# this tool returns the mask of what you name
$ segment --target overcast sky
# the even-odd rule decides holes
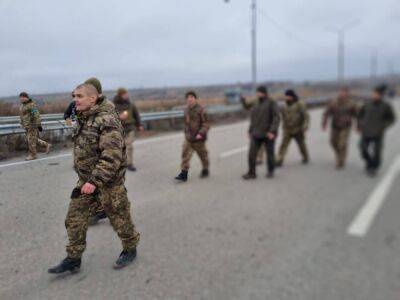
[[[143,87],[187,85],[200,85],[212,83],[247,82],[250,78],[250,0],[230,0],[229,4],[222,0],[57,0],[0,0],[0,95],[15,95],[22,89],[34,93],[69,91],[89,76],[98,76],[107,90],[123,85],[130,88]],[[376,48],[379,54],[380,73],[388,72],[390,63],[396,71],[400,71],[400,0],[258,0],[260,10],[258,39],[259,75],[260,80],[307,80],[331,79],[336,77],[336,60],[337,38],[328,28],[337,28],[355,19],[360,19],[360,25],[350,31],[346,38],[346,76],[369,75],[371,52]],[[273,18],[277,24],[272,23],[269,18]]]

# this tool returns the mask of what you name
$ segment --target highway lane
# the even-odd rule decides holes
[[[243,182],[240,177],[247,169],[246,138],[247,122],[213,128],[210,134],[211,176],[208,180],[199,180],[200,165],[195,157],[189,183],[175,184],[172,179],[178,173],[182,138],[180,133],[137,142],[135,155],[139,172],[127,175],[127,187],[132,202],[135,221],[142,236],[138,258],[134,265],[122,271],[115,271],[110,267],[120,252],[119,242],[107,221],[89,229],[88,246],[83,259],[83,268],[79,274],[55,277],[46,274],[47,268],[63,258],[66,236],[63,223],[68,203],[68,197],[76,179],[72,169],[71,157],[66,156],[32,163],[0,167],[0,247],[2,254],[0,261],[0,299],[82,299],[93,297],[102,299],[279,299],[400,299],[399,229],[398,176],[365,237],[355,237],[348,234],[347,229],[400,151],[399,135],[400,126],[391,129],[386,140],[384,167],[379,177],[373,179],[365,177],[357,147],[358,137],[353,133],[348,167],[343,171],[335,171],[333,165],[333,155],[328,144],[328,134],[319,132],[321,110],[316,110],[311,113],[312,125],[309,134],[309,143],[312,161],[309,166],[302,166],[295,144],[291,145],[286,164],[272,181],[264,178],[265,166],[259,167],[259,178],[253,182]]]

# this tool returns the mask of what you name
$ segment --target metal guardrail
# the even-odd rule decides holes
[[[43,131],[66,130],[71,130],[72,128],[66,125],[65,121],[63,119],[63,114],[47,114],[41,116]],[[12,116],[8,117],[0,117],[0,136],[24,133],[25,131],[19,124],[20,120],[19,116]],[[141,114],[141,118],[144,123],[151,121],[182,118],[184,114],[183,110],[172,110],[170,111],[143,113]],[[206,107],[206,109],[208,114],[219,114],[239,112],[239,111],[243,110],[242,105],[239,104],[235,105],[215,105]],[[316,98],[305,100],[306,104],[311,107],[312,107],[324,104],[332,97],[323,97],[319,98]]]
[[[50,114],[46,115],[41,116],[43,131],[64,130],[71,130],[72,127],[67,126],[63,118],[63,114]],[[7,135],[24,133],[26,131],[19,126],[20,118],[17,116],[11,116],[9,117],[0,117],[0,135]],[[174,119],[183,118],[184,113],[183,110],[179,110],[173,111],[171,111],[144,113],[141,114],[141,118],[144,123],[151,121],[170,119]],[[218,114],[236,112],[242,110],[241,105],[224,106],[223,105],[219,106],[211,106],[206,109],[209,114]]]

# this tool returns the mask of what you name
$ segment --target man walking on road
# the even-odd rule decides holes
[[[323,115],[322,126],[323,131],[326,131],[329,119],[331,119],[331,129],[330,142],[336,157],[336,168],[340,169],[344,168],[347,154],[347,147],[353,119],[357,117],[357,106],[350,98],[349,88],[344,87],[340,90],[338,98],[329,103]]]
[[[119,115],[122,124],[124,129],[124,136],[125,142],[127,149],[127,162],[128,164],[127,169],[130,171],[136,171],[133,161],[133,144],[135,137],[135,129],[139,131],[143,131],[143,127],[141,123],[140,116],[136,106],[133,102],[130,101],[128,91],[124,88],[119,88],[113,102],[116,110]]]
[[[309,115],[306,106],[304,102],[300,101],[297,94],[292,90],[287,90],[285,93],[286,105],[282,108],[283,131],[283,137],[279,152],[277,161],[276,166],[282,166],[284,161],[285,156],[287,152],[288,146],[293,138],[297,143],[303,159],[303,164],[307,164],[309,160],[309,156],[307,148],[305,141],[305,134],[308,129],[309,125]]]
[[[393,108],[388,102],[384,101],[384,95],[387,87],[382,85],[374,89],[371,100],[362,106],[358,115],[358,128],[361,134],[360,148],[362,157],[365,161],[366,165],[366,171],[369,176],[375,176],[381,164],[381,158],[383,145],[384,135],[387,128],[394,124],[396,117]]]
[[[261,146],[264,144],[265,146],[267,157],[267,168],[268,170],[267,177],[271,179],[274,175],[275,163],[275,150],[274,148],[280,122],[279,109],[277,103],[268,96],[267,88],[264,86],[257,87],[258,104],[254,106],[251,110],[249,133],[250,141],[250,148],[248,156],[249,171],[243,177],[243,179],[247,180],[256,178],[256,162],[257,154]]]
[[[52,145],[44,141],[39,138],[39,132],[42,132],[41,120],[39,111],[35,103],[29,96],[26,92],[21,92],[19,96],[21,104],[19,111],[20,115],[20,121],[21,125],[25,130],[26,137],[28,146],[29,154],[26,158],[26,160],[33,160],[37,159],[37,145],[45,149],[46,154],[48,154]]]
[[[188,178],[188,171],[190,167],[190,161],[194,152],[196,152],[200,159],[202,164],[202,171],[200,177],[205,178],[209,176],[209,158],[207,148],[206,146],[207,134],[209,130],[209,125],[205,109],[198,103],[197,94],[193,91],[188,91],[185,96],[187,103],[187,107],[184,113],[184,128],[185,140],[183,146],[182,153],[181,172],[175,179],[179,181],[186,182]]]
[[[242,96],[240,97],[240,101],[241,103],[243,108],[249,111],[251,111],[252,107],[256,105],[258,103],[258,99],[254,99],[248,100],[244,97]],[[263,163],[264,157],[265,148],[263,145],[259,150],[257,154],[257,156],[256,165],[260,165]]]
[[[76,87],[73,95],[78,113],[78,124],[73,137],[74,143],[74,168],[78,175],[79,180],[71,195],[71,200],[65,222],[69,243],[66,248],[67,256],[60,264],[48,270],[49,273],[57,274],[69,271],[76,271],[80,269],[82,255],[86,247],[86,235],[92,206],[101,205],[110,221],[113,228],[122,242],[123,249],[113,268],[122,268],[131,263],[136,258],[136,249],[140,236],[136,230],[131,218],[130,209],[130,203],[127,196],[127,191],[124,184],[126,168],[126,149],[123,137],[123,129],[118,116],[112,104],[100,95],[94,85],[86,83]]]

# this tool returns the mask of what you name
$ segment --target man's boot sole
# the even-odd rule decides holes
[[[80,272],[80,267],[74,267],[73,269],[62,271],[64,272],[51,272],[49,269],[48,272],[50,274],[58,275],[62,274],[66,274],[64,273],[69,272],[72,274],[75,274]]]
[[[176,178],[174,179],[178,182],[187,182],[187,179],[180,179]]]
[[[130,265],[135,261],[133,259],[132,261],[124,265],[120,265],[114,264],[113,267],[114,270],[118,270],[126,267]]]

